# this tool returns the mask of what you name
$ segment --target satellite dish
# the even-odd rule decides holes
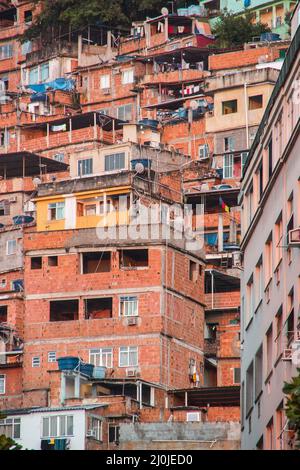
[[[37,177],[36,177],[33,179],[33,183],[35,187],[36,187],[42,183],[41,179]]]
[[[161,9],[161,11],[162,15],[166,16],[170,13],[169,12],[168,8],[164,7]]]
[[[193,99],[190,103],[190,107],[193,111],[194,110],[198,109],[199,105],[198,101],[194,100]]]
[[[142,164],[144,163],[139,162],[137,164],[136,162],[135,169],[136,173],[140,174],[144,173],[145,169],[144,165]]]

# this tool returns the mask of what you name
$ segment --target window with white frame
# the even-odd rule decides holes
[[[127,69],[122,72],[122,84],[130,84],[134,82],[134,70],[132,69]]]
[[[13,57],[13,44],[11,43],[5,43],[7,44],[0,45],[0,60],[2,60]]]
[[[105,158],[105,171],[112,171],[122,169],[126,168],[125,167],[125,153],[118,153],[116,154],[106,155]]]
[[[90,349],[89,354],[89,363],[94,364],[94,366],[112,368],[113,366],[113,349],[111,348],[99,348],[95,349]]]
[[[63,202],[58,202],[56,203],[52,203],[48,205],[48,220],[60,220],[64,219],[65,215],[65,203]]]
[[[2,374],[0,376],[0,395],[4,395],[5,394],[6,386],[6,376]],[[1,432],[0,434],[1,436]]]
[[[32,43],[31,41],[27,41],[23,43],[21,47],[21,51],[22,55],[25,55],[31,52],[32,52]]]
[[[203,144],[205,145],[200,145],[199,148],[199,159],[204,159],[209,157],[209,148],[208,144]]]
[[[117,109],[117,118],[123,121],[131,121],[132,119],[132,106],[131,104],[127,104],[125,105],[119,106]]]
[[[120,297],[120,315],[123,316],[129,317],[134,316],[138,316],[138,301],[137,297],[131,296],[123,296],[125,297]]]
[[[110,75],[108,74],[104,75],[103,74],[100,78],[100,85],[101,89],[109,89],[110,87]]]
[[[74,433],[73,415],[56,415],[52,416],[42,417],[42,438],[50,438],[65,437],[72,436]]]
[[[78,176],[80,176],[91,175],[93,172],[93,159],[91,158],[87,159],[78,160]]]
[[[7,255],[12,255],[16,254],[17,248],[17,241],[15,240],[8,240],[7,243],[6,251]]]
[[[129,346],[125,347],[120,347],[119,352],[119,367],[133,367],[138,365],[138,348],[135,346]]]
[[[43,82],[44,82],[49,79],[49,62],[43,64],[41,64],[40,69],[40,81]]]
[[[48,353],[48,363],[52,363],[56,362],[56,353],[55,351],[51,351],[49,352]]]
[[[223,178],[225,179],[232,178],[233,176],[234,157],[232,154],[228,154],[230,155],[224,155],[223,158]]]
[[[0,419],[0,435],[4,435],[8,438],[15,439],[20,439],[21,433],[21,418],[8,418],[4,419]]]
[[[32,358],[32,366],[33,368],[37,368],[40,367],[40,357],[38,356],[36,356]]]
[[[39,80],[39,70],[38,66],[36,66],[29,70],[29,84],[37,84]]]
[[[92,417],[89,417],[89,431],[91,431],[94,439],[98,441],[102,441],[102,421],[98,418],[94,417],[90,416]]]
[[[64,153],[58,153],[54,155],[53,158],[56,161],[60,162],[64,162]]]

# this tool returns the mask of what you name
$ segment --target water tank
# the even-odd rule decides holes
[[[78,368],[80,360],[78,357],[63,357],[57,359],[59,370],[63,371],[66,370],[72,371]]]

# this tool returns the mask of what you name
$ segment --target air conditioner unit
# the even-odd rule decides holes
[[[108,95],[111,94],[111,89],[109,88],[105,89],[102,90],[104,95]]]
[[[128,326],[137,325],[138,323],[138,317],[128,317],[127,320],[127,324]]]
[[[241,262],[241,253],[239,252],[233,252],[232,255],[232,263],[233,267],[240,267],[242,263]]]
[[[136,369],[130,368],[132,369],[126,369],[126,376],[129,377],[136,377],[140,374],[138,374],[138,370]]]
[[[9,203],[16,203],[17,202],[17,198],[15,195],[13,198],[12,196],[9,200]]]
[[[87,439],[88,438],[92,438],[96,436],[95,430],[91,430],[93,429],[89,430],[88,430],[86,434]]]
[[[295,229],[291,230],[288,233],[288,242],[289,246],[296,246],[300,247],[300,228]]]

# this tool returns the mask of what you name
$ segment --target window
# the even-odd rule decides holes
[[[65,203],[63,202],[59,202],[55,203],[52,203],[48,205],[48,220],[63,220],[65,217]]]
[[[237,100],[230,100],[228,101],[222,102],[222,113],[223,115],[235,113],[237,112]]]
[[[209,148],[208,144],[203,144],[205,145],[200,145],[199,148],[199,159],[205,159],[209,157]]]
[[[42,257],[32,257],[31,260],[31,270],[38,270],[42,269]]]
[[[263,380],[263,347],[262,344],[256,353],[255,358],[255,399],[257,399],[260,394],[262,390]]]
[[[109,424],[109,443],[118,443],[119,441],[119,433],[120,427],[117,425]]]
[[[132,69],[127,69],[129,70],[124,70],[122,73],[122,84],[130,84],[134,82],[134,70]]]
[[[138,301],[137,297],[133,297],[127,296],[125,297],[120,297],[120,315],[128,317],[129,316],[138,316]]]
[[[54,267],[58,266],[58,256],[49,256],[48,259],[48,266]]]
[[[268,174],[269,178],[271,178],[273,170],[273,145],[272,138],[271,138],[268,144],[267,150],[268,156]]]
[[[197,263],[190,260],[189,263],[189,280],[193,282],[196,282],[201,275],[202,269],[201,265],[200,265]]]
[[[283,249],[283,228],[282,215],[281,213],[275,225],[275,265],[277,266],[281,260],[282,259]]]
[[[106,75],[102,75],[100,78],[100,88],[103,89],[109,89],[110,87],[110,75],[108,74]]]
[[[5,130],[0,132],[0,146],[3,147],[7,147],[9,144],[9,131],[7,130]]]
[[[242,177],[244,173],[244,169],[248,156],[248,152],[242,152],[241,155],[241,175]]]
[[[253,361],[248,368],[246,374],[246,413],[247,415],[250,411],[253,405]]]
[[[6,251],[7,255],[12,255],[16,254],[17,248],[17,241],[15,240],[8,240],[7,243],[7,249]]]
[[[94,439],[98,441],[102,441],[102,422],[100,419],[93,417],[89,417],[89,431],[91,431]]]
[[[64,153],[58,153],[54,155],[53,158],[55,160],[59,162],[64,162]]]
[[[32,11],[30,10],[26,10],[24,14],[24,18],[25,24],[30,24],[32,21]]]
[[[117,153],[119,154],[106,155],[105,158],[105,171],[112,171],[116,170],[125,169],[125,153]]]
[[[235,140],[234,137],[230,136],[224,138],[224,151],[226,152],[230,151],[234,151],[235,144]]]
[[[78,176],[90,175],[93,174],[93,159],[92,158],[88,159],[78,160]]]
[[[125,269],[134,269],[148,267],[149,265],[148,254],[148,250],[146,249],[138,249],[134,250],[128,249],[129,250],[125,249],[119,252],[119,258],[120,268]]]
[[[25,55],[31,52],[32,52],[32,43],[31,41],[28,41],[24,42],[21,46],[21,51],[22,55]]]
[[[39,80],[39,68],[37,67],[33,67],[29,72],[29,83],[32,84],[37,84]]]
[[[247,327],[248,324],[252,318],[254,314],[254,292],[253,277],[252,275],[247,284],[246,291],[247,298],[246,311],[246,322],[245,326]]]
[[[138,364],[138,348],[136,347],[120,347],[119,352],[119,367],[130,367],[137,366]]]
[[[0,216],[3,216],[10,215],[10,204],[8,200],[5,200],[0,202]]]
[[[90,349],[89,354],[89,363],[94,364],[94,366],[112,368],[113,366],[113,349],[111,348],[102,348],[98,349]]]
[[[273,364],[273,329],[272,324],[266,334],[266,350],[267,354],[266,363],[266,376],[270,376],[269,375],[272,370]]]
[[[9,438],[14,439],[20,439],[21,433],[21,419],[19,418],[8,418],[0,420],[0,435],[4,435]]]
[[[49,78],[49,63],[44,63],[46,64],[42,64],[40,68],[41,80],[41,82],[44,82],[48,80]]]
[[[262,108],[263,106],[263,96],[261,95],[257,95],[249,97],[249,110],[253,110]]]
[[[224,155],[223,158],[223,177],[224,179],[233,177],[233,172],[234,156],[231,154],[227,155]]]
[[[266,432],[267,442],[267,449],[269,450],[273,450],[274,448],[274,429],[273,418],[272,418],[267,426]]]
[[[285,422],[285,418],[284,405],[282,401],[276,411],[276,447],[279,451],[284,449],[284,437],[283,433]]]
[[[6,386],[6,376],[2,374],[1,376],[0,374],[0,395],[4,395],[5,394]],[[1,432],[0,434],[1,436]]]
[[[72,436],[74,434],[73,429],[73,415],[61,415],[59,416],[51,416],[42,418],[42,438],[52,438]]]
[[[33,368],[37,368],[40,367],[40,357],[38,356],[36,356],[32,358],[32,366]]]
[[[93,274],[97,273],[110,272],[111,268],[111,252],[106,252],[90,252],[82,253],[82,274]]]
[[[78,320],[79,305],[78,300],[62,300],[58,301],[50,301],[50,322],[63,321],[71,321]]]
[[[265,285],[266,287],[269,283],[272,277],[273,262],[272,255],[273,244],[272,243],[272,235],[271,233],[265,245]]]
[[[8,312],[8,308],[9,307],[1,305],[3,306],[0,306],[0,323],[6,323],[7,321]]]
[[[256,298],[255,307],[257,307],[263,298],[263,292],[264,288],[263,281],[263,271],[262,256],[256,266],[255,281],[255,288]]]
[[[274,340],[276,349],[276,359],[278,359],[281,354],[282,350],[282,337],[283,321],[283,317],[282,308],[281,306],[275,318],[276,324],[276,333],[275,331],[276,336]]]
[[[132,119],[132,105],[130,104],[126,104],[128,105],[123,105],[118,107],[117,110],[117,118],[123,121],[131,121]]]
[[[13,45],[12,43],[8,43],[6,44],[0,45],[0,60],[1,60],[13,57]]]
[[[239,368],[234,368],[233,373],[233,383],[236,384],[240,384],[241,374],[241,369]]]
[[[55,363],[56,361],[56,352],[54,351],[50,351],[52,352],[48,352],[48,363]]]
[[[112,310],[113,300],[110,296],[109,298],[99,298],[85,299],[85,318],[90,320],[101,319],[112,318]]]

